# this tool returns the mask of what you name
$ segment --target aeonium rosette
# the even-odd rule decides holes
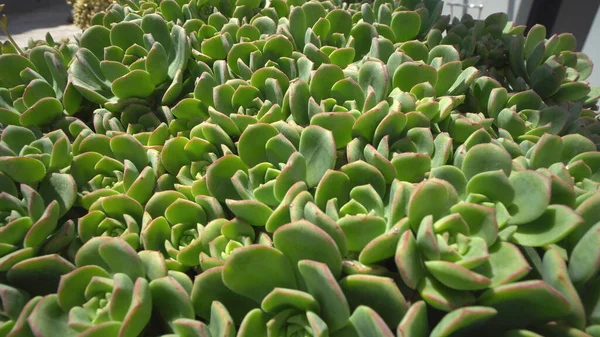
[[[335,336],[358,336],[351,321],[365,314],[358,310],[351,316],[352,309],[370,301],[367,295],[372,294],[382,306],[388,306],[401,316],[407,307],[403,296],[391,279],[375,276],[368,280],[348,279],[340,285],[337,281],[341,274],[341,256],[333,240],[327,233],[307,221],[302,220],[280,227],[274,234],[274,247],[262,245],[253,245],[234,250],[224,266],[209,269],[196,278],[192,292],[192,301],[199,316],[206,319],[212,319],[211,302],[220,301],[229,309],[233,322],[239,325],[238,336],[319,336],[325,333]],[[385,325],[382,319],[373,310],[367,315]],[[208,289],[221,289],[217,294]],[[360,285],[371,285],[365,288]]]
[[[576,288],[579,275],[592,276],[587,268],[568,267],[559,250],[549,247],[538,266],[542,279],[515,282],[495,286],[485,291],[479,296],[476,306],[463,306],[445,314],[434,327],[427,327],[429,313],[423,300],[413,303],[397,328],[398,336],[446,336],[457,333],[468,335],[476,335],[492,333],[503,336],[524,335],[533,335],[556,336],[587,334],[593,335],[598,328],[592,312],[598,298],[597,290],[586,293]],[[583,293],[591,296],[590,300],[580,300]]]
[[[169,26],[159,14],[147,13],[137,21],[124,20],[124,14],[112,11],[109,16],[115,19],[109,27],[102,26],[102,22],[96,22],[82,34],[74,60],[68,69],[73,85],[79,93],[90,101],[101,106],[95,111],[94,124],[95,131],[102,134],[112,131],[122,131],[130,130],[134,132],[153,130],[162,122],[169,123],[174,116],[168,110],[160,107],[174,104],[182,95],[183,88],[193,84],[192,80],[204,70],[195,62],[189,62],[191,54],[190,40],[184,28],[178,25]]]
[[[121,237],[133,247],[137,249],[140,244],[140,232],[142,223],[143,209],[140,203],[128,196],[123,194],[117,194],[108,196],[100,197],[89,206],[89,212],[78,220],[78,233],[82,243],[86,243],[95,237]]]
[[[551,179],[553,187],[551,200],[569,206],[576,205],[575,199],[582,194],[596,190],[600,183],[600,167],[597,163],[600,154],[595,143],[580,134],[569,134],[562,136],[546,133],[537,139],[533,139],[529,142],[523,143],[526,161],[522,159],[518,161],[518,168],[535,170]],[[552,156],[547,153],[549,149],[554,149]]]
[[[400,275],[406,285],[413,289],[417,289],[420,295],[427,303],[440,310],[448,311],[476,302],[472,292],[515,281],[525,276],[531,268],[516,246],[497,240],[498,227],[494,209],[466,202],[458,203],[458,196],[453,186],[445,180],[433,178],[419,184],[412,190],[407,206],[407,215],[410,228],[401,234],[394,257]],[[510,267],[503,264],[506,259],[512,260]]]
[[[294,197],[302,190],[307,190],[316,186],[321,176],[335,165],[335,147],[331,132],[319,126],[310,126],[303,129],[281,122],[271,124],[259,123],[248,126],[240,137],[238,144],[238,156],[231,154],[220,158],[207,168],[206,176],[198,182],[196,187],[203,193],[211,195],[219,201],[225,203],[238,220],[255,227],[266,227],[267,232],[272,232],[279,226],[291,220],[288,208]]]
[[[545,133],[536,144],[532,144],[525,156],[518,156],[513,159],[507,149],[495,142],[482,141],[469,147],[465,153],[458,155],[455,159],[455,164],[462,170],[440,167],[434,175],[450,180],[465,202],[494,209],[500,236],[503,240],[530,247],[543,247],[548,245],[561,244],[567,238],[567,247],[580,237],[592,224],[582,225],[582,219],[589,211],[579,207],[584,198],[577,201],[579,196],[588,194],[580,181],[584,179],[579,173],[583,171],[590,172],[588,163],[595,167],[593,158],[598,158],[598,152],[591,150],[594,146],[590,141],[575,135],[560,137]],[[543,155],[540,150],[547,149],[551,146],[554,150],[553,155]],[[594,182],[590,179],[586,186],[593,186]]]
[[[193,127],[189,132],[182,132],[164,142],[164,146],[160,149],[160,162],[164,168],[164,170],[159,177],[159,188],[163,190],[170,189],[174,189],[186,194],[190,195],[196,191],[205,189],[204,177],[208,166],[222,156],[232,153],[233,141],[227,133],[219,126],[208,122],[203,122]],[[165,127],[163,132],[168,136],[168,129]]]
[[[322,229],[304,220],[300,220],[278,228],[273,235],[273,244],[255,244],[235,249],[225,261],[224,265],[211,268],[205,271],[196,277],[192,298],[197,313],[200,317],[208,319],[211,300],[221,301],[229,310],[236,324],[240,324],[242,319],[252,308],[256,308],[267,294],[277,287],[296,289],[304,289],[305,283],[301,279],[300,270],[295,266],[297,262],[303,259],[325,262],[337,280],[341,275],[341,255],[334,240]],[[222,295],[211,291],[215,286],[223,289]],[[285,274],[278,271],[285,270]]]
[[[546,27],[536,24],[524,35],[525,26],[513,27],[513,23],[508,21],[508,16],[504,13],[496,13],[483,20],[474,20],[469,15],[447,27],[450,35],[440,43],[454,45],[468,34],[473,42],[462,46],[462,53],[471,54],[470,60],[479,63],[481,69],[507,87],[518,93],[531,88],[552,105],[566,101],[579,102],[589,106],[594,106],[598,99],[598,90],[590,87],[586,80],[591,73],[593,65],[589,57],[581,52],[576,52],[577,42],[573,34],[568,33],[556,34],[546,39]],[[497,62],[489,62],[493,58]]]
[[[159,253],[144,251],[138,254],[130,245],[120,238],[100,237],[90,240],[80,248],[75,258],[75,262],[78,268],[61,278],[56,297],[57,306],[67,315],[61,316],[59,324],[73,335],[78,334],[87,335],[95,333],[104,333],[122,336],[138,336],[143,332],[150,320],[153,308],[152,293],[150,284],[152,280],[161,280],[169,274]]]
[[[52,173],[59,173],[71,164],[73,157],[71,151],[72,147],[68,137],[61,129],[44,134],[36,128],[29,129],[24,127],[12,125],[8,125],[2,131],[2,135],[0,141],[0,171],[12,179],[14,182],[24,184],[36,184],[46,179],[46,183]]]
[[[480,76],[473,83],[471,100],[467,100],[469,107],[462,107],[461,110],[472,111],[478,111],[496,127],[490,134],[498,133],[498,137],[521,142],[531,141],[535,143],[542,136],[547,133],[561,136],[579,134],[585,136],[597,144],[600,124],[596,118],[597,114],[588,104],[594,104],[572,101],[566,98],[555,102],[531,89],[512,93],[499,82],[489,76]],[[573,95],[580,89],[589,89],[585,83],[575,83]],[[561,84],[541,81],[542,85],[547,84],[552,86]],[[594,92],[592,100],[598,99]],[[542,67],[550,67],[545,63]],[[461,125],[464,131],[466,125]],[[568,96],[571,93],[563,93]]]
[[[3,190],[0,195],[0,271],[6,278],[7,283],[28,291],[32,294],[44,294],[54,291],[61,275],[72,270],[74,266],[64,258],[68,256],[63,252],[71,243],[75,236],[75,228],[73,220],[61,220],[62,215],[70,208],[74,201],[74,185],[70,176],[63,174],[53,174],[49,183],[40,188],[42,195],[27,185],[21,183],[19,192],[13,182],[4,175],[0,175]],[[48,202],[47,198],[57,198]],[[39,280],[43,280],[42,285],[38,284]],[[64,211],[61,207],[67,207]]]
[[[209,222],[205,228],[201,236],[201,240],[203,244],[203,250],[200,255],[200,267],[205,270],[218,266],[222,266],[234,250],[243,247],[256,244],[270,245],[272,240],[266,233],[262,233],[258,231],[250,225],[236,218],[230,220],[220,219]]]
[[[211,308],[211,313],[210,320],[205,323],[201,321],[190,318],[178,318],[171,321],[171,329],[173,333],[162,335],[160,337],[221,337],[231,337],[235,336],[236,327],[227,309],[223,304],[217,301],[213,301]],[[189,297],[187,301],[189,304]]]
[[[489,269],[504,258],[506,254],[517,261],[507,274],[496,275],[494,281],[500,284],[508,281],[502,277],[511,277],[509,281],[523,277],[529,269],[528,264],[516,247],[506,243],[500,243],[490,252],[487,246],[493,246],[497,238],[497,227],[494,209],[470,203],[461,203],[453,186],[445,180],[431,178],[417,185],[395,179],[390,186],[386,204],[372,185],[359,185],[359,179],[369,179],[369,172],[381,182],[381,187],[385,188],[384,180],[379,171],[364,162],[354,162],[354,167],[364,166],[363,174],[359,175],[342,166],[342,172],[332,171],[328,172],[316,192],[317,204],[326,210],[324,214],[335,219],[345,236],[349,252],[344,271],[349,274],[390,275],[390,267],[385,262],[394,257],[402,282],[412,289],[416,289],[438,309],[447,310],[475,301],[473,295],[459,293],[463,290],[487,289],[491,283],[487,276],[494,275]],[[456,281],[444,274],[446,268],[462,271],[476,280],[471,284],[461,281]],[[470,270],[483,265],[487,267],[478,278]],[[449,286],[447,291],[438,293],[430,287],[438,288]],[[341,207],[334,206],[340,200],[345,204]],[[336,188],[324,188],[328,184]],[[444,280],[439,284],[437,276]],[[433,204],[426,200],[437,200]],[[464,299],[464,303],[454,303]]]
[[[567,201],[565,190],[554,184],[546,175],[523,169],[511,172],[511,157],[500,145],[485,143],[471,147],[462,161],[462,172],[445,166],[436,170],[435,175],[446,180],[432,178],[416,186],[411,193],[407,211],[409,220],[414,232],[406,231],[398,243],[395,258],[400,274],[407,285],[418,289],[422,298],[436,308],[449,311],[461,306],[473,304],[476,298],[456,291],[489,289],[484,297],[496,308],[503,308],[503,293],[515,294],[519,288],[530,289],[551,298],[555,296],[544,283],[515,282],[527,274],[531,268],[517,247],[508,240],[523,246],[538,247],[559,243],[581,224],[581,217],[557,201]],[[550,317],[559,317],[565,313],[559,309],[563,299],[555,299],[540,316],[532,317],[531,321],[543,322]],[[534,258],[535,250],[525,247],[528,257]],[[498,316],[503,316],[507,314],[503,309]],[[511,260],[510,267],[504,262]]]
[[[0,335],[7,336],[14,326],[17,320],[30,298],[28,294],[16,288],[2,284],[0,287],[0,302],[2,310],[0,312]]]
[[[298,261],[298,268],[304,284],[305,290],[296,290],[294,284],[282,284],[264,295],[260,304],[260,309],[254,309],[247,314],[240,327],[239,336],[267,335],[278,336],[318,336],[324,333],[334,336],[346,336],[356,334],[350,323],[350,309],[348,302],[327,265],[309,260]],[[228,281],[226,268],[224,280]]]
[[[68,115],[74,115],[79,109],[83,102],[82,96],[77,91],[67,76],[67,65],[71,59],[72,48],[76,48],[74,44],[57,46],[44,45],[34,46],[22,55],[15,51],[5,50],[0,57],[0,66],[3,70],[0,74],[0,80],[2,84],[0,91],[0,122],[5,125],[46,128]]]
[[[160,156],[160,160],[167,172],[158,178],[160,185],[181,191],[193,189],[198,190],[206,190],[205,176],[210,165],[222,157],[238,153],[244,153],[245,158],[253,162],[257,160],[264,160],[264,156],[259,155],[253,159],[252,146],[264,147],[266,140],[278,134],[278,130],[282,130],[297,146],[299,135],[295,128],[281,120],[283,116],[279,105],[266,102],[258,113],[270,115],[274,109],[280,113],[272,118],[261,118],[259,123],[258,117],[250,114],[236,114],[233,110],[217,105],[222,112],[217,110],[211,106],[206,107],[208,99],[185,98],[170,110],[178,118],[169,124],[169,132],[175,132],[176,136],[165,141]],[[222,101],[230,98],[220,96],[225,95],[221,89],[225,86],[233,90],[233,86],[240,89],[247,88],[256,89],[247,85],[243,85],[242,80],[231,80],[233,85],[225,84],[213,88],[198,81],[197,88],[207,89],[212,102],[213,90],[216,99]],[[279,148],[282,152],[281,156],[287,159],[289,148]],[[252,96],[252,92],[241,91],[241,96]],[[260,132],[266,132],[261,137],[254,139]],[[239,138],[242,143],[236,143]],[[241,137],[242,132],[247,136]],[[208,76],[208,71],[203,74]],[[272,124],[266,123],[273,120]],[[265,107],[271,107],[264,111]]]
[[[316,336],[326,332],[333,335],[346,336],[356,336],[357,332],[351,322],[368,317],[382,325],[395,326],[406,310],[407,305],[396,284],[390,278],[370,275],[354,275],[337,282],[341,274],[341,255],[334,240],[322,229],[305,220],[301,220],[279,227],[274,234],[274,248],[262,245],[254,245],[234,250],[224,266],[211,269],[198,276],[194,284],[192,300],[200,316],[209,315],[210,301],[217,300],[239,305],[227,305],[235,322],[241,322],[239,335],[264,335],[268,333],[276,336],[283,335]],[[385,320],[372,310],[364,311],[366,305],[382,306],[390,310]],[[223,289],[218,295],[206,291],[209,285]],[[349,314],[356,308],[353,316]]]
[[[441,31],[435,32],[441,36],[442,30],[448,30],[448,36],[444,37],[439,43],[445,45],[454,45],[459,51],[462,59],[467,60],[469,65],[476,65],[487,71],[487,68],[502,67],[506,62],[506,53],[510,46],[510,37],[523,33],[523,26],[513,26],[513,22],[508,22],[508,16],[504,13],[496,13],[485,20],[474,20],[472,16],[468,15],[463,16],[461,19],[455,18],[452,22],[446,21],[447,25],[438,27]],[[462,44],[459,42],[468,37],[470,38],[469,43]],[[509,40],[503,38],[505,35]]]
[[[8,336],[19,336],[28,332],[34,331],[41,336],[52,336],[58,331],[63,336],[92,336],[98,334],[105,334],[117,336],[142,336],[148,331],[173,331],[173,320],[193,320],[194,312],[189,296],[192,288],[192,282],[186,274],[168,270],[160,253],[151,251],[142,251],[138,253],[121,238],[99,237],[89,241],[81,247],[75,258],[76,268],[62,276],[56,294],[33,298],[25,307],[9,331]],[[153,303],[162,303],[153,307]],[[157,319],[150,319],[155,314]],[[10,305],[19,305],[15,302]]]
[[[233,142],[219,125],[203,122],[192,129],[189,139],[182,136],[171,139],[165,143],[160,159],[169,173],[158,180],[173,181],[173,187],[182,193],[162,193],[167,199],[172,200],[185,198],[192,200],[203,207],[208,223],[198,222],[203,216],[187,223],[194,223],[193,228],[188,228],[189,224],[172,223],[173,233],[170,245],[177,248],[158,248],[162,243],[152,238],[160,232],[163,238],[167,236],[167,222],[178,221],[174,212],[170,212],[172,219],[155,217],[164,214],[166,208],[151,215],[153,221],[148,223],[147,242],[154,241],[159,243],[152,248],[170,251],[169,255],[173,256],[195,247],[194,254],[184,254],[187,266],[197,266],[199,262],[204,264],[203,269],[222,264],[227,255],[235,248],[253,243],[257,240],[270,241],[267,235],[258,235],[253,227],[265,226],[266,220],[273,212],[271,208],[280,204],[274,194],[275,179],[279,172],[271,161],[281,166],[287,161],[290,154],[296,147],[284,137],[273,137],[279,133],[277,127],[287,131],[288,136],[297,143],[300,137],[294,128],[280,121],[272,125],[261,123],[248,126],[241,137],[238,147],[239,157],[232,154]],[[282,194],[286,193],[290,183],[296,182],[294,173],[289,170],[288,174],[283,175],[278,191]],[[222,219],[224,212],[219,201],[224,202],[237,217],[231,221]],[[264,147],[270,137],[276,138],[272,142],[275,147]],[[217,121],[224,121],[215,115],[217,112],[210,109],[212,118]],[[236,125],[229,125],[228,132],[239,135],[239,131],[233,132],[231,128],[237,129]],[[186,202],[179,200],[177,206],[172,204],[173,210],[180,206],[184,207]],[[156,204],[162,204],[161,197],[157,194],[154,199]],[[256,166],[249,170],[245,162]],[[266,162],[267,151],[273,156]],[[198,248],[202,254],[198,263]],[[196,240],[201,236],[201,242]]]
[[[190,196],[195,200],[190,200],[187,196],[177,191],[162,191],[153,195],[147,204],[144,212],[141,237],[145,249],[159,251],[165,256],[168,269],[182,271],[194,267],[201,266],[207,254],[220,260],[224,258],[217,251],[224,248],[223,244],[227,246],[228,239],[221,235],[221,228],[229,222],[224,218],[225,214],[220,204],[215,198],[205,195]]]
[[[73,152],[75,156],[69,171],[77,183],[78,189],[81,197],[80,202],[81,206],[87,209],[100,198],[122,194],[126,195],[142,205],[148,201],[155,189],[157,182],[157,177],[161,171],[159,153],[153,149],[148,149],[133,136],[123,133],[115,133],[110,136],[95,134],[88,129],[80,131],[74,143]]]
[[[387,186],[395,179],[416,184],[428,176],[431,169],[452,163],[454,146],[466,141],[470,134],[478,130],[486,132],[492,121],[483,121],[481,117],[473,114],[468,118],[452,110],[464,100],[464,96],[445,96],[438,101],[419,101],[417,111],[405,111],[399,96],[395,96],[392,104],[383,101],[354,120],[351,114],[345,113],[316,114],[311,123],[320,124],[332,130],[338,152],[338,165],[347,165],[347,170],[360,168],[364,171],[376,169]],[[414,95],[410,93],[399,93],[409,98],[414,108]],[[324,121],[340,119],[334,126],[328,125]],[[429,127],[432,122],[440,127],[433,130]],[[380,184],[381,179],[377,178],[376,184]]]

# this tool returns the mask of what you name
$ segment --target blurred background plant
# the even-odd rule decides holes
[[[98,13],[105,10],[109,5],[116,1],[110,0],[65,0],[69,5],[73,7],[73,24],[82,29],[88,26],[94,14]]]

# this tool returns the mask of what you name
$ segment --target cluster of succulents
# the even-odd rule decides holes
[[[588,57],[576,50],[572,34],[547,37],[544,27],[515,27],[502,12],[480,21],[467,16],[457,21],[441,15],[443,3],[437,0],[377,0],[372,3],[292,0],[119,0],[91,17],[89,27],[71,41],[33,41],[22,49],[7,40],[0,52],[0,336],[295,337],[589,336],[600,337],[600,115],[597,104],[600,92],[586,81],[593,67]]]
[[[117,4],[117,0],[65,0],[72,7],[73,23],[79,28],[84,29],[97,24],[108,10],[109,6]],[[212,0],[201,0],[197,1],[179,0],[175,0],[163,5],[166,9],[163,9],[167,20],[171,20],[175,17],[184,21],[193,18],[206,20],[220,1]],[[146,4],[140,9],[153,9],[161,5],[162,1],[146,1]],[[141,4],[135,0],[130,1],[119,1],[124,5],[139,10]],[[119,9],[122,14],[123,8]],[[113,6],[112,10],[116,9]]]

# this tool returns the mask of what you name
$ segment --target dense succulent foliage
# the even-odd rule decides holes
[[[434,0],[377,1],[354,5],[335,0],[219,0],[122,0],[90,18],[90,26],[71,41],[33,41],[23,50],[8,41],[1,46],[0,63],[0,337],[93,336],[267,337],[585,336],[600,337],[600,125],[597,102],[600,92],[586,81],[593,67],[588,57],[578,51],[572,34],[547,37],[545,27],[515,27],[502,12],[479,21],[465,15],[461,20],[441,16],[443,2]]]

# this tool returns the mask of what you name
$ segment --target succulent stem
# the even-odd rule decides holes
[[[4,33],[20,55],[24,56],[24,52],[22,51],[18,45],[14,40],[8,30],[8,20],[5,14],[3,14],[0,20],[0,27]],[[0,4],[0,14],[4,8],[4,4]]]

